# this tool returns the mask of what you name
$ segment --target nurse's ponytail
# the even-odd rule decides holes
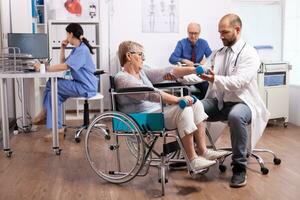
[[[94,53],[92,49],[92,46],[90,45],[88,40],[83,36],[83,30],[81,26],[79,25],[81,24],[75,23],[71,23],[66,27],[66,31],[69,33],[73,33],[73,36],[81,41],[88,47],[91,54],[95,54]]]
[[[90,45],[88,40],[82,35],[81,37],[81,41],[89,48],[91,54],[95,54],[94,53],[92,49],[92,46]]]

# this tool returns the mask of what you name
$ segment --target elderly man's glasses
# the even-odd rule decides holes
[[[199,35],[201,33],[199,32],[188,32],[189,35]]]
[[[136,54],[140,56],[144,61],[145,57],[145,56],[143,52],[129,52],[132,54]]]

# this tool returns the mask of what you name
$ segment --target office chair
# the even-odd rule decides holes
[[[83,124],[80,126],[69,126],[65,125],[65,109],[63,112],[64,116],[63,115],[64,122],[64,123],[63,123],[66,128],[73,128],[77,129],[74,137],[76,143],[80,143],[81,139],[80,136],[82,133],[84,129],[85,131],[88,127],[90,123],[89,114],[89,101],[99,100],[100,102],[100,111],[102,114],[103,110],[103,100],[104,96],[101,93],[97,92],[95,96],[89,98],[85,97],[73,97],[68,99],[70,99],[78,101],[84,101],[83,118]],[[95,76],[99,76],[105,73],[104,70],[96,70],[94,73]]]

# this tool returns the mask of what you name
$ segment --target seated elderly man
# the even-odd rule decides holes
[[[119,110],[126,113],[139,112],[157,112],[161,109],[159,101],[161,96],[163,100],[169,106],[165,106],[164,113],[165,127],[168,129],[178,129],[178,133],[182,140],[184,149],[190,162],[191,168],[196,171],[210,166],[216,163],[216,161],[214,161],[228,153],[224,151],[214,151],[206,148],[205,138],[205,134],[201,134],[199,124],[207,118],[201,101],[196,101],[193,105],[193,99],[191,96],[177,97],[154,88],[155,90],[159,91],[160,95],[156,93],[144,95],[138,94],[123,95],[118,98]],[[143,63],[144,59],[143,46],[136,42],[130,41],[124,41],[119,45],[118,54],[120,63],[123,68],[115,77],[115,82],[116,88],[139,87],[153,87],[153,83],[161,82],[165,78],[171,74],[176,77],[181,77],[188,74],[196,73],[196,69],[193,67],[170,67],[163,69],[143,69]],[[189,106],[184,109],[182,109],[177,105],[182,98],[188,102]],[[194,140],[197,145],[195,150]]]

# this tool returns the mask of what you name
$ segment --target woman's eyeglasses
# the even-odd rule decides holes
[[[136,54],[140,56],[143,60],[145,60],[145,56],[143,52],[129,52],[132,54]]]

